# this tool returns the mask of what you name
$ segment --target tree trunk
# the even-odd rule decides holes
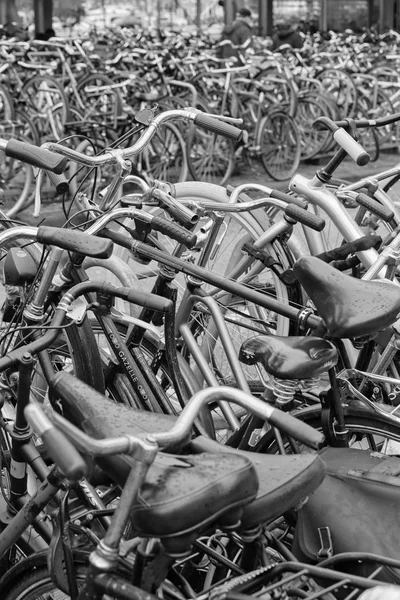
[[[21,24],[21,19],[19,18],[15,0],[0,0],[0,24],[4,25],[12,23],[16,23]]]

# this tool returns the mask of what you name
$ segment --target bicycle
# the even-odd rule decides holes
[[[251,462],[245,465],[252,455],[234,452],[211,455],[203,452],[199,457],[202,461],[225,468],[224,478],[231,481],[239,476],[237,469],[240,463],[242,487],[233,497],[230,487],[220,491],[219,503],[200,509],[201,485],[196,476],[196,455],[187,455],[170,468],[168,481],[172,483],[182,467],[191,463],[193,470],[191,477],[198,496],[196,512],[182,514],[178,524],[167,524],[156,519],[150,527],[135,517],[144,511],[135,499],[140,483],[157,466],[157,446],[167,447],[172,443],[174,447],[188,435],[194,416],[201,405],[225,394],[229,399],[242,404],[249,402],[249,406],[261,416],[271,413],[268,406],[237,390],[212,388],[195,395],[169,432],[155,432],[143,440],[131,433],[125,439],[103,436],[110,428],[105,428],[101,441],[90,436],[95,428],[89,427],[89,436],[55,414],[47,412],[47,418],[38,405],[31,405],[26,409],[27,416],[38,432],[44,435],[51,453],[58,458],[61,453],[54,448],[55,434],[63,427],[62,444],[70,454],[79,460],[76,450],[71,451],[69,442],[66,446],[64,435],[82,452],[103,456],[103,466],[107,461],[107,456],[129,450],[136,459],[127,463],[129,474],[124,485],[119,505],[115,510],[108,532],[89,557],[89,566],[82,571],[77,553],[70,554],[71,560],[66,565],[66,575],[56,569],[57,579],[51,583],[47,571],[40,567],[44,557],[38,555],[29,564],[38,566],[27,590],[27,581],[12,588],[21,572],[17,567],[2,582],[2,589],[11,593],[5,598],[28,598],[32,590],[35,594],[57,587],[79,598],[96,598],[107,592],[117,598],[126,596],[126,592],[154,594],[160,586],[168,597],[179,591],[179,596],[186,597],[189,573],[185,566],[185,555],[199,529],[201,518],[203,527],[215,529],[215,518],[221,527],[219,538],[223,544],[223,536],[230,537],[229,531],[237,529],[243,542],[242,560],[235,563],[199,541],[194,542],[195,552],[207,553],[221,565],[221,574],[211,571],[211,577],[206,578],[199,590],[208,593],[210,584],[214,586],[230,567],[238,576],[223,583],[220,589],[234,589],[247,581],[254,583],[264,574],[264,583],[268,583],[268,571],[272,568],[274,572],[301,571],[302,575],[320,576],[319,588],[308,578],[303,578],[303,597],[307,597],[306,591],[309,585],[315,590],[325,591],[324,576],[341,590],[345,574],[283,560],[282,556],[289,556],[278,542],[274,552],[274,536],[270,534],[271,551],[267,566],[242,576],[245,564],[254,565],[254,542],[257,535],[250,523],[271,517],[271,511],[264,512],[273,497],[260,481],[263,491],[252,504],[251,499],[257,489],[253,488],[255,472]],[[53,380],[54,388],[67,401],[74,402],[71,397],[74,392],[86,394],[86,404],[94,406],[94,396],[64,373]],[[160,536],[164,545],[140,543],[119,543],[130,514],[139,537]],[[317,456],[301,456],[304,474],[306,464],[315,466],[307,476],[307,486],[314,486],[323,473]],[[127,558],[134,548],[146,561],[137,562],[132,575],[128,569],[129,561],[116,561],[120,547]],[[378,584],[378,582],[348,574],[345,579],[347,585],[358,590]],[[146,491],[148,502],[146,511],[156,515],[151,499],[156,491],[149,483]],[[218,467],[208,484],[207,495],[214,489],[220,476]],[[381,557],[381,564],[398,566],[399,562]],[[294,464],[293,457],[276,457],[285,462]],[[164,498],[171,498],[172,487],[168,486]],[[188,507],[193,501],[191,492],[187,497]],[[162,570],[154,571],[155,564],[164,565]],[[176,504],[170,505],[170,515],[177,509]],[[185,526],[184,536],[176,534]],[[230,497],[229,507],[225,505],[228,493]],[[240,511],[243,527],[237,521]],[[105,565],[107,569],[107,577],[102,576]],[[67,391],[69,383],[75,389]],[[291,503],[286,494],[285,504]],[[163,460],[168,462],[168,453]],[[285,578],[279,582],[284,586]]]

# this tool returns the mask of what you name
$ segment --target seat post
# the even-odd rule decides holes
[[[324,394],[321,394],[322,412],[321,417],[323,432],[329,444],[335,447],[349,447],[349,433],[346,428],[343,409],[341,394],[336,377],[335,369],[332,368],[328,371],[330,383],[330,390]]]

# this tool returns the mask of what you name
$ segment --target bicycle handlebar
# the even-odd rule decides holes
[[[50,151],[46,148],[40,147],[14,139],[7,140],[0,138],[0,148],[7,156],[24,162],[36,167],[51,171],[57,174],[61,174],[65,170],[67,159]]]
[[[74,161],[89,167],[98,167],[112,163],[118,163],[137,155],[145,148],[161,125],[165,122],[176,119],[189,120],[202,127],[208,130],[230,138],[239,142],[243,134],[242,130],[232,125],[228,120],[237,124],[242,124],[242,119],[230,119],[218,116],[210,115],[192,107],[188,107],[184,109],[177,109],[166,111],[156,116],[151,120],[146,129],[134,145],[124,149],[112,149],[105,151],[101,156],[90,156],[54,142],[48,142],[43,145],[48,150],[63,156]]]
[[[321,117],[314,121],[313,126],[314,129],[319,130],[327,129],[331,131],[334,139],[348,154],[354,161],[357,165],[362,166],[366,165],[370,161],[370,156],[362,147],[343,127],[348,127],[350,121],[341,121],[346,124],[343,126],[339,125],[327,117]]]
[[[206,203],[197,202],[204,212],[210,211],[229,212],[245,212],[265,207],[269,208],[274,206],[284,211],[287,217],[308,227],[317,231],[322,231],[325,226],[325,222],[322,218],[307,211],[307,204],[296,196],[287,194],[278,190],[274,190],[260,184],[244,184],[234,189],[228,203]],[[268,194],[268,198],[257,199],[244,202],[239,202],[239,198],[242,193],[250,190],[254,190],[261,191]]]
[[[226,401],[238,404],[247,410],[305,444],[315,449],[321,448],[324,442],[323,434],[289,414],[281,411],[245,392],[238,389],[223,386],[206,388],[194,394],[180,413],[171,429],[167,432],[162,432],[147,434],[145,439],[127,434],[123,437],[99,439],[94,439],[86,434],[49,408],[46,413],[51,422],[83,453],[98,456],[112,455],[122,453],[131,454],[145,442],[156,444],[160,448],[167,448],[183,441],[190,435],[195,421],[201,409],[211,403]],[[60,372],[51,380],[51,387],[61,398],[67,394],[71,396],[75,387],[82,393],[82,386],[87,394],[96,396],[98,392],[69,373]],[[44,412],[40,405],[31,403],[25,410],[26,417],[38,435],[42,434]],[[51,445],[48,449],[53,459],[55,455]]]
[[[400,121],[400,112],[392,114],[386,117],[382,117],[377,119],[351,119],[351,124],[357,128],[378,127],[383,127]],[[313,125],[314,128],[319,129],[325,129],[329,128],[321,120],[326,118],[324,117],[317,119]],[[331,122],[338,127],[345,128],[349,127],[349,119],[343,119],[345,120],[333,121]]]
[[[140,153],[147,145],[158,129],[161,124],[169,120],[178,119],[190,120],[201,127],[209,131],[232,139],[237,142],[241,140],[243,131],[230,123],[242,124],[242,120],[209,114],[192,107],[188,108],[165,111],[152,119],[138,140],[133,146],[123,149],[109,149],[100,156],[91,157],[55,142],[47,142],[41,147],[15,140],[7,140],[0,138],[0,150],[4,151],[7,156],[23,161],[33,166],[48,170],[58,174],[63,173],[68,159],[90,167],[99,167],[108,163],[120,163]]]
[[[97,292],[104,295],[110,295],[151,310],[163,313],[167,315],[173,313],[174,307],[172,301],[157,295],[125,287],[118,287],[108,282],[90,281],[90,280],[74,286],[64,295],[57,306],[49,328],[44,335],[25,345],[19,346],[0,357],[0,372],[16,364],[22,358],[25,353],[35,354],[49,347],[55,340],[58,334],[58,329],[63,325],[65,317],[74,301],[80,296],[93,292]]]
[[[88,467],[86,462],[74,445],[50,420],[42,410],[40,417],[40,433],[43,445],[51,454],[51,456],[57,466],[68,479],[74,481],[78,481],[87,474]],[[31,413],[35,415],[36,411],[32,410],[33,404],[26,408],[27,414]],[[32,416],[32,422],[37,423],[37,417]]]
[[[46,226],[34,227],[20,226],[4,231],[0,233],[0,246],[7,241],[23,238],[31,239],[43,244],[53,245],[71,252],[75,252],[89,256],[99,258],[109,258],[113,250],[113,244],[110,240],[106,240],[89,235],[85,232]]]

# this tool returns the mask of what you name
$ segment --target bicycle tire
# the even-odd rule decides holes
[[[254,305],[238,297],[213,290],[210,286],[203,284],[204,291],[210,291],[219,304],[225,316],[225,321],[236,352],[244,340],[254,331],[287,336],[290,330],[290,324],[288,320]],[[241,251],[240,240],[247,241],[257,238],[267,228],[268,220],[264,211],[258,210],[249,215],[242,213],[230,214],[227,228],[228,234],[220,243],[214,256],[205,266],[222,274],[227,274],[238,261]],[[195,309],[192,313],[191,329],[198,345],[202,350],[218,382],[222,385],[237,385],[235,378],[232,374],[231,366],[219,339],[219,334],[207,311],[201,310],[197,314]],[[264,269],[257,275],[256,280],[246,282],[247,285],[253,285],[285,303],[298,302],[298,287],[287,289],[274,273]],[[177,197],[183,199],[183,193],[187,199],[206,203],[207,199],[214,202],[227,202],[229,197],[225,189],[209,184],[199,184],[195,182],[188,182],[180,185]],[[286,269],[291,263],[291,257],[277,239],[273,244],[268,245],[267,249]],[[259,387],[260,381],[259,374],[255,367],[241,365],[248,385]],[[213,421],[220,437],[225,436],[227,425],[222,422],[218,411],[213,411]],[[193,360],[184,345],[182,350],[196,376],[200,375]],[[223,424],[218,426],[219,421]]]
[[[55,600],[66,600],[70,598],[68,594],[60,590],[53,582],[47,564],[47,552],[40,552],[35,555],[22,560],[9,570],[9,572],[0,580],[0,584],[2,593],[2,600],[43,600],[51,598]],[[78,588],[82,587],[85,581],[88,565],[87,554],[83,552],[79,552],[75,550],[73,564],[77,582]]]
[[[293,118],[283,111],[277,110],[273,110],[261,119],[257,134],[257,144],[260,148],[261,156],[261,161],[265,171],[271,178],[277,181],[282,181],[290,179],[297,171],[299,167],[301,154],[301,143],[299,131]]]
[[[344,411],[344,417],[345,425],[350,434],[350,447],[357,448],[365,450],[382,452],[384,449],[385,441],[400,444],[400,427],[390,422],[389,419],[369,409],[360,402],[350,400],[346,405]],[[312,406],[304,409],[293,410],[292,414],[312,427],[321,430],[321,407],[318,402]],[[264,439],[262,438],[253,451],[266,452],[277,452],[276,443],[272,440],[273,436],[272,432],[268,431]],[[295,395],[301,398],[301,394]],[[307,448],[307,452],[311,451]]]
[[[214,184],[203,182],[188,182],[179,183],[175,187],[176,199],[183,203],[192,201],[206,204],[210,202],[215,203],[228,203],[230,195],[226,188]],[[269,219],[264,210],[259,209],[248,213],[231,213],[229,216],[233,223],[239,228],[243,229],[255,239],[261,235],[267,228],[269,224]],[[289,302],[288,289],[272,271],[272,285],[275,290],[274,294],[284,302]],[[277,315],[276,330],[276,335],[286,335],[289,330],[289,321],[284,317]],[[277,258],[281,258],[284,263],[289,265],[293,262],[289,251],[277,242],[274,246],[278,254]],[[232,259],[232,252],[228,258]],[[229,253],[228,247],[225,252]],[[193,262],[198,262],[195,258]],[[217,265],[221,268],[221,263]],[[218,262],[215,258],[214,263]],[[221,249],[221,253],[225,250]]]
[[[40,75],[36,75],[25,82],[21,90],[20,97],[23,102],[21,109],[25,110],[39,133],[41,142],[58,140],[63,136],[65,123],[67,123],[71,118],[68,101],[63,88],[57,80],[49,76]]]
[[[35,186],[35,180],[32,167],[25,162],[9,157],[4,156],[0,164],[0,183],[4,193],[4,201],[7,208],[7,216],[14,216],[29,204],[29,199],[33,198]],[[29,135],[26,137],[18,124],[11,124],[10,129],[2,131],[2,137],[6,139],[16,139],[23,142],[32,143]]]
[[[327,68],[316,75],[316,79],[322,82],[324,90],[328,93],[330,97],[334,99],[339,111],[341,119],[342,118],[352,117],[356,108],[358,97],[358,92],[356,84],[350,74],[341,69]]]
[[[15,121],[15,104],[9,91],[5,85],[0,84],[0,122]]]
[[[101,360],[93,334],[87,318],[80,327],[73,325],[64,329],[64,334],[60,335],[48,350],[48,354],[55,371],[63,369],[74,372],[77,377],[104,394],[104,379],[101,364]],[[48,383],[38,363],[35,362],[31,377],[30,399],[37,402],[42,403],[48,400],[49,392]],[[3,402],[2,415],[11,420],[15,419],[14,396],[16,391],[11,384],[9,393]],[[10,466],[3,459],[1,474],[2,479],[1,498],[2,502],[9,500],[9,490],[10,478],[8,474]],[[13,546],[0,560],[0,574],[4,573],[15,562],[15,550]],[[5,432],[1,431],[0,440],[0,450],[2,457],[11,455],[11,440]],[[29,541],[25,540],[17,545],[21,549],[19,553],[30,553],[36,550],[35,541],[35,535]],[[36,485],[36,479],[34,475],[30,480],[30,486]],[[3,385],[8,379],[8,374],[4,373]]]
[[[189,172],[194,181],[207,182],[215,184],[224,185],[232,174],[235,167],[235,145],[233,141],[223,136],[208,132],[192,124],[188,127],[187,131],[186,152]],[[217,104],[209,106],[207,98],[197,97],[196,108],[205,112],[217,113]]]
[[[173,184],[184,181],[188,178],[189,170],[187,155],[187,145],[178,127],[171,123],[165,123],[157,131],[147,147],[144,149],[138,159],[142,168],[150,179],[156,180],[166,181]]]
[[[307,160],[311,159],[320,153],[331,139],[331,135],[329,131],[324,130],[320,131],[316,130],[312,127],[313,122],[318,118],[326,115],[326,104],[319,102],[315,97],[307,96],[299,99],[295,118],[295,122],[299,130],[301,143],[301,160]]]
[[[106,75],[101,73],[93,73],[84,76],[78,81],[77,88],[77,93],[80,101],[78,102],[76,97],[73,106],[81,112],[84,120],[94,121],[98,120],[103,125],[115,128],[117,124],[118,118],[122,115],[123,109],[123,105],[122,100],[114,81]],[[92,92],[91,88],[100,88],[104,86],[103,94],[96,94]]]
[[[278,67],[271,65],[259,71],[254,77],[254,80],[261,83],[265,86],[265,91],[273,96],[278,104],[285,107],[285,111],[292,117],[296,115],[299,97],[296,87],[292,79],[287,77],[280,66]]]
[[[369,93],[369,90],[360,90],[358,95],[357,108],[365,114],[367,118],[375,120],[393,114],[395,110],[389,96],[381,89],[379,87],[375,92]],[[392,147],[395,145],[396,135],[396,124],[383,127],[376,128],[376,132],[379,142],[379,147],[382,148],[387,144]]]

